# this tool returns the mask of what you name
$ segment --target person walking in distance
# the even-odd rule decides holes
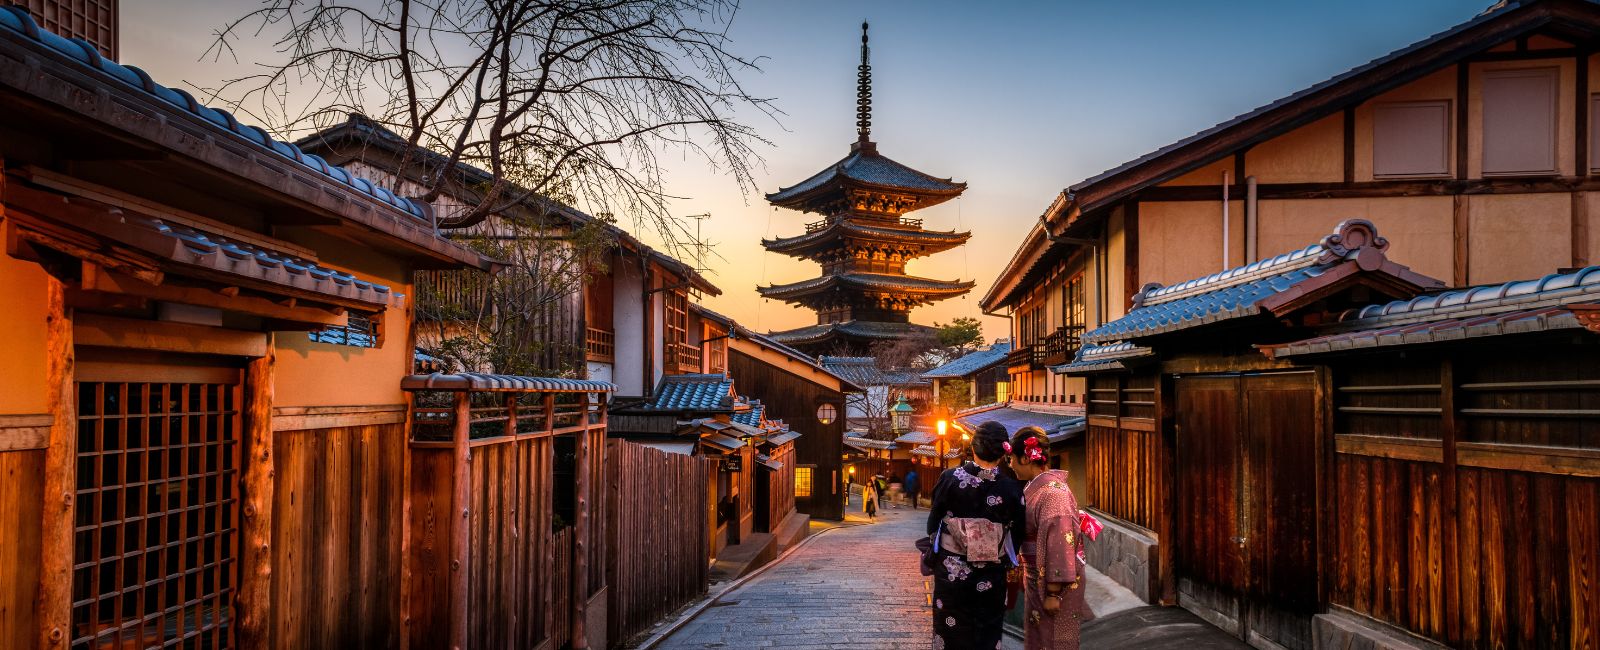
[[[931,567],[934,579],[933,626],[935,650],[996,649],[1001,641],[1006,595],[1006,575],[1017,561],[1012,537],[1023,535],[1024,513],[1021,484],[998,469],[1011,447],[1004,426],[991,420],[977,427],[972,442],[973,458],[940,475],[933,492],[926,529],[932,540]]]
[[[915,469],[911,469],[907,474],[904,480],[903,487],[909,499],[913,509],[918,508],[920,494],[918,480],[919,476]]]
[[[876,481],[869,481],[863,485],[862,497],[863,495],[863,513],[867,515],[870,520],[874,520],[879,508],[876,486]]]

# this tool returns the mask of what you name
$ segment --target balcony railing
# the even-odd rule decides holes
[[[1009,353],[1006,359],[1006,365],[1009,367],[1014,367],[1026,365],[1031,365],[1033,357],[1033,346],[1029,345],[1020,345],[1015,349]]]
[[[615,336],[613,331],[599,328],[589,327],[586,334],[586,360],[609,363],[615,360]]]
[[[1040,342],[1032,347],[1032,362],[1034,366],[1039,367],[1062,364],[1067,362],[1074,356],[1081,345],[1080,337],[1084,328],[1080,326],[1071,326],[1060,328],[1044,337]]]
[[[900,218],[898,219],[885,220],[891,225],[911,229],[919,229],[923,227],[923,219]],[[825,219],[820,221],[814,222],[807,224],[805,228],[807,234],[825,229],[836,220],[832,219]]]
[[[669,343],[666,347],[665,361],[668,373],[700,373],[701,361],[701,355],[699,347],[685,343]]]

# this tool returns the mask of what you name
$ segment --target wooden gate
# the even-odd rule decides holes
[[[1180,604],[1247,640],[1264,639],[1289,648],[1310,648],[1310,617],[1317,605],[1317,437],[1314,375],[1310,372],[1190,376],[1177,379],[1177,469],[1178,533],[1175,552]]]

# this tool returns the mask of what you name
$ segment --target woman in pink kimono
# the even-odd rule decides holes
[[[1079,646],[1079,625],[1090,616],[1080,578],[1083,574],[1081,555],[1083,543],[1079,510],[1075,496],[1067,483],[1067,471],[1048,469],[1048,437],[1039,427],[1023,427],[1012,439],[1013,468],[1019,479],[1025,482],[1024,494],[1026,534],[1020,554],[1024,573],[1025,604],[1024,647],[1028,650],[1076,650]]]

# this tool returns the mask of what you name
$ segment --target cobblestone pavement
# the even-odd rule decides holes
[[[849,527],[829,531],[752,580],[728,592],[689,623],[655,647],[674,650],[714,648],[780,648],[798,650],[929,648],[932,640],[924,578],[919,574],[913,541],[921,536],[927,511],[902,508],[883,511],[876,524]]]

